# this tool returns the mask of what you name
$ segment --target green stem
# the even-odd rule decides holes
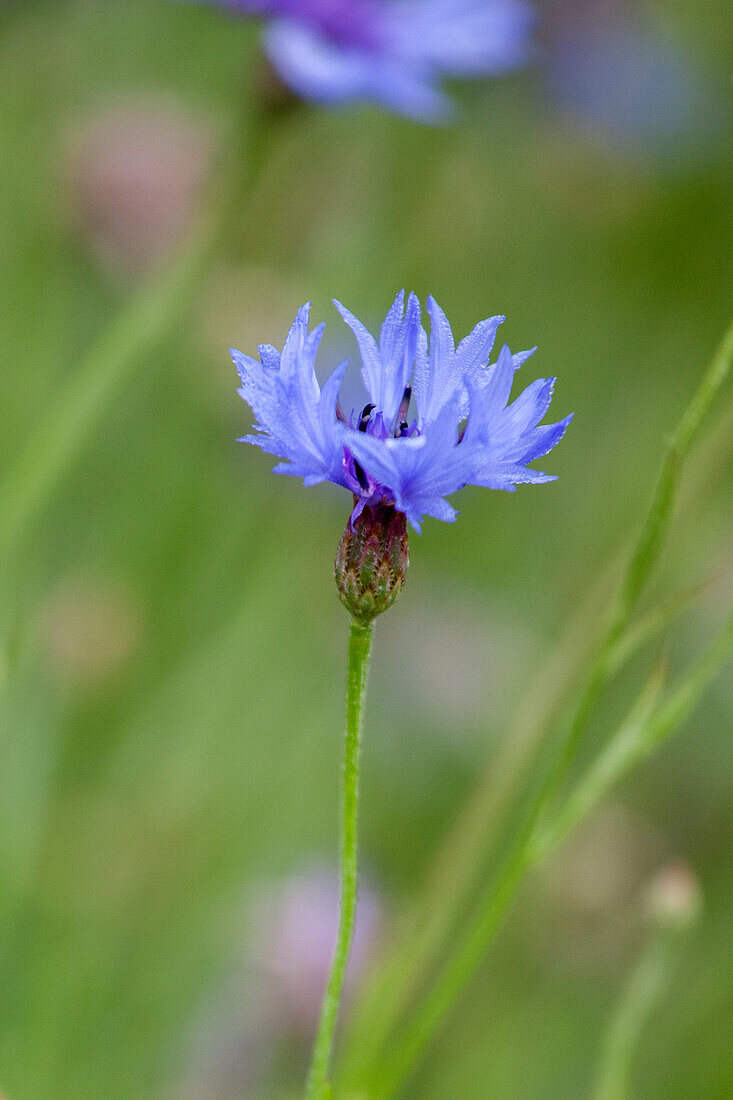
[[[374,624],[351,619],[348,659],[341,860],[341,894],[340,917],[336,947],[324,998],[313,1053],[307,1091],[308,1100],[322,1100],[330,1094],[327,1080],[339,1005],[355,923],[357,896],[357,835],[358,773],[362,718]]]
[[[486,867],[498,824],[516,792],[552,720],[557,720],[569,693],[573,676],[577,677],[590,642],[587,626],[599,613],[611,578],[605,576],[575,615],[557,649],[550,654],[523,698],[500,746],[432,860],[417,899],[412,903],[395,940],[397,948],[388,954],[359,995],[354,1020],[350,1022],[339,1079],[344,1088],[356,1088],[378,1059],[382,1048],[418,988],[439,961],[439,955],[474,892],[477,880]]]
[[[677,954],[679,937],[669,929],[661,929],[652,939],[633,971],[614,1013],[607,1033],[602,1055],[599,1077],[593,1094],[594,1100],[628,1100],[630,1093],[630,1082],[632,1062],[643,1028],[664,991]]]
[[[501,926],[503,917],[529,865],[526,851],[516,848],[503,870],[501,879],[482,908],[478,919],[470,929],[437,981],[420,1006],[413,1021],[404,1030],[397,1053],[393,1058],[382,1059],[380,1068],[370,1080],[364,1095],[373,1100],[384,1100],[395,1095],[419,1058],[483,957],[487,946]]]
[[[570,830],[588,817],[611,788],[638,762],[664,742],[687,718],[711,681],[729,658],[733,647],[733,615],[723,632],[685,676],[666,702],[655,707],[661,683],[661,671],[655,671],[628,719],[610,740],[608,747],[578,786],[579,798],[571,797],[548,828],[541,823],[541,811],[544,805],[537,802],[497,879],[479,906],[478,915],[410,1024],[404,1031],[397,1052],[390,1061],[383,1060],[381,1069],[367,1093],[371,1100],[380,1100],[394,1095],[492,944],[514,897],[527,872],[540,860],[546,858],[562,841]]]

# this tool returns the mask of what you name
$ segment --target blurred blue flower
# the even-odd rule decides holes
[[[358,100],[370,100],[422,121],[437,122],[451,115],[451,102],[438,85],[443,76],[473,77],[499,73],[515,68],[527,59],[534,12],[526,0],[215,0],[234,10],[260,14],[270,18],[264,35],[267,54],[285,82],[300,96],[332,105]]]
[[[362,410],[343,414],[338,397],[348,360],[341,363],[320,388],[314,367],[324,325],[308,332],[309,303],[300,309],[281,353],[268,344],[259,346],[259,360],[232,349],[231,354],[241,380],[240,395],[256,414],[256,433],[242,439],[284,459],[273,471],[302,477],[307,487],[328,480],[351,491],[356,499],[352,523],[366,506],[392,502],[419,533],[425,515],[452,523],[457,513],[445,498],[467,484],[511,491],[520,483],[542,483],[556,479],[527,465],[548,453],[561,439],[572,417],[547,425],[539,425],[549,408],[555,379],[538,379],[508,405],[515,372],[533,352],[514,355],[504,345],[495,364],[488,365],[497,330],[504,318],[497,316],[480,322],[457,348],[446,316],[431,296],[426,304],[431,323],[430,340],[421,325],[420,303],[413,293],[406,301],[402,290],[387,313],[378,344],[361,322],[338,302],[334,303],[356,337],[362,360],[361,374],[369,400]]]
[[[718,89],[696,64],[693,54],[684,44],[666,36],[648,15],[616,0],[565,0],[560,4],[550,2],[544,28],[548,44],[546,67],[551,89],[563,109],[588,130],[605,140],[642,154],[645,159],[681,164],[699,162],[700,154],[719,145],[726,124]]]

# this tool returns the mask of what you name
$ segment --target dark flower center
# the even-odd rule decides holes
[[[390,437],[390,426],[385,422],[382,412],[378,410],[375,403],[369,402],[363,408],[358,418],[353,410],[348,420],[337,402],[336,417],[342,422],[363,433],[385,440]],[[397,414],[392,434],[393,438],[409,438],[419,434],[416,421],[411,426],[407,419],[412,393],[412,388],[408,385],[404,391]],[[364,495],[370,495],[374,490],[376,485],[353,455],[347,450],[346,455],[346,468],[355,484],[351,485],[355,492],[357,484]]]
[[[372,413],[376,407],[374,403],[368,403],[362,411],[358,425],[358,430],[362,432],[366,432],[368,427],[370,418]]]

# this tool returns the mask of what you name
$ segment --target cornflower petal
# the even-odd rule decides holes
[[[397,294],[381,328],[379,346],[363,324],[347,309],[339,301],[334,299],[334,304],[356,337],[362,361],[362,377],[370,399],[381,413],[388,430],[393,424],[413,368],[420,325],[420,302],[412,292],[405,307],[405,293],[403,289]]]
[[[261,345],[259,361],[232,348],[230,353],[241,379],[239,394],[250,406],[256,417],[256,434],[243,437],[243,441],[250,442],[265,451],[286,460],[275,467],[275,471],[301,477],[310,485],[325,480],[334,480],[339,466],[340,452],[335,429],[338,391],[346,366],[345,362],[333,372],[322,393],[315,372],[315,363],[324,325],[308,333],[309,303],[300,308],[286,339],[282,354],[269,345]]]
[[[496,365],[491,373],[485,390],[486,398],[484,413],[487,421],[491,421],[499,412],[506,408],[514,380],[515,366],[513,357],[508,346],[504,345],[501,351]]]
[[[508,429],[517,434],[537,425],[549,409],[555,384],[556,378],[534,380],[506,409],[505,420]]]
[[[573,413],[559,422],[534,428],[527,436],[523,437],[523,441],[527,445],[517,460],[523,464],[541,458],[548,454],[557,444],[561,440],[573,418]]]
[[[404,41],[403,55],[423,64],[428,62],[438,70],[457,76],[467,77],[500,72],[520,65],[527,60],[529,52],[528,42],[536,15],[530,4],[513,0],[431,0],[429,7],[424,0],[394,0],[391,13],[393,22]],[[422,28],[420,35],[408,35],[409,26]]]
[[[436,420],[445,405],[456,397],[462,387],[455,366],[455,343],[451,327],[444,312],[433,297],[429,296],[427,300],[427,309],[431,322],[430,341],[425,333],[421,333],[419,344],[419,360],[415,372],[414,393],[422,425],[427,425]]]
[[[462,375],[466,377],[474,377],[479,370],[487,366],[495,340],[498,328],[505,320],[504,316],[498,315],[480,322],[475,326],[471,333],[460,342],[456,354],[456,358],[459,363]]]
[[[440,88],[445,76],[469,77],[498,74],[524,64],[531,55],[530,41],[534,12],[526,0],[212,0],[234,12],[261,16],[268,20],[264,37],[265,51],[285,82],[299,95],[328,105],[369,100],[425,123],[442,123],[453,115],[453,103]]]

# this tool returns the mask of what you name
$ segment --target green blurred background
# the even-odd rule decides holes
[[[524,376],[558,375],[554,411],[577,414],[566,440],[544,463],[560,481],[513,495],[464,490],[456,527],[431,522],[412,542],[411,578],[398,606],[378,626],[367,720],[361,831],[364,870],[381,908],[381,939],[417,890],[433,849],[495,752],[535,670],[643,514],[666,440],[733,313],[733,206],[730,101],[733,25],[728,1],[588,4],[547,3],[538,64],[520,77],[458,89],[464,112],[456,129],[430,130],[367,108],[331,114],[311,107],[282,136],[255,192],[174,333],[129,376],[10,563],[2,611],[7,650],[0,750],[0,1087],[10,1100],[256,1100],[297,1095],[307,1057],[308,1020],[294,1020],[289,950],[309,967],[318,947],[290,942],[275,913],[283,883],[335,865],[346,619],[333,590],[330,562],[349,507],[343,493],[270,476],[268,458],[235,442],[252,421],[238,397],[227,347],[281,342],[298,305],[312,297],[314,320],[328,320],[323,368],[355,350],[329,301],[333,295],[375,325],[401,285],[437,296],[461,337],[483,316],[506,313],[502,334],[515,349],[540,345]],[[0,9],[0,346],[3,368],[0,463],[9,468],[93,341],[191,223],[200,190],[256,59],[256,28],[205,7],[152,0],[27,2]],[[686,860],[701,880],[705,913],[638,1050],[636,1097],[719,1100],[733,1096],[730,737],[733,697],[728,671],[678,738],[630,780],[552,864],[528,883],[499,943],[404,1096],[560,1100],[588,1096],[607,1015],[646,934],[640,896],[648,879],[669,860]],[[673,671],[716,634],[731,600],[731,407],[702,441],[653,597],[716,576],[667,641]],[[602,738],[648,666],[649,654],[604,702],[595,736]],[[614,56],[629,61],[621,82]]]

